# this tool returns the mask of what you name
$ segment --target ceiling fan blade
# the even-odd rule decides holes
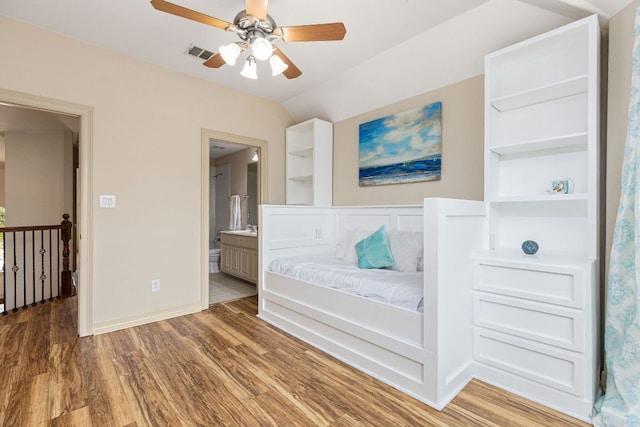
[[[213,56],[203,63],[203,65],[212,68],[218,68],[225,64],[225,62],[221,55],[219,53]]]
[[[282,74],[289,79],[293,79],[299,77],[302,73],[294,63],[278,48],[274,46],[274,52],[284,63],[288,65],[288,67]]]
[[[162,0],[151,0],[151,5],[156,9],[171,14],[198,22],[224,30],[230,25],[230,23],[219,19],[181,6]]]
[[[268,0],[246,0],[246,11],[247,15],[251,15],[256,17],[262,20],[266,20],[267,16]]]
[[[345,37],[346,29],[343,23],[328,23],[326,24],[319,24],[296,26],[278,27],[274,33],[279,31],[285,42],[321,41],[326,41],[341,40]]]

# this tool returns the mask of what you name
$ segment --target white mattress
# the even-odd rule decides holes
[[[268,271],[284,275],[315,284],[337,289],[397,306],[414,311],[423,312],[423,272],[401,272],[385,269],[360,269],[352,262],[339,259],[331,255],[286,257],[276,259],[269,264]]]

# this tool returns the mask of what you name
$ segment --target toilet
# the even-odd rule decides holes
[[[209,272],[211,273],[215,273],[221,271],[219,270],[220,260],[220,249],[218,248],[214,248],[209,250]]]

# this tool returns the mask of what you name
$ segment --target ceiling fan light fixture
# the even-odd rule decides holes
[[[335,41],[344,39],[346,32],[345,25],[341,22],[278,27],[268,12],[268,7],[270,0],[245,0],[245,9],[237,13],[232,23],[173,3],[168,0],[151,0],[151,6],[156,10],[213,27],[225,31],[234,33],[242,41],[220,46],[219,53],[215,54],[208,52],[203,63],[206,67],[218,69],[225,64],[235,65],[240,55],[246,50],[251,48],[250,57],[245,64],[241,74],[246,77],[257,80],[256,60],[265,61],[270,60],[275,53],[279,58],[270,62],[273,75],[283,74],[287,79],[295,79],[302,74],[301,70],[273,43],[282,42]]]
[[[269,59],[272,55],[273,51],[273,47],[271,43],[265,38],[261,38],[259,37],[254,40],[252,44],[252,52],[256,59],[263,61]]]
[[[251,79],[257,79],[257,68],[256,61],[254,57],[255,56],[249,56],[245,63],[244,67],[240,74],[245,77]]]
[[[272,76],[278,76],[288,68],[288,64],[284,63],[284,62],[279,56],[275,55],[273,55],[269,60],[270,65],[272,70]]]
[[[219,52],[225,62],[230,65],[235,65],[236,61],[239,56],[241,52],[241,48],[236,42],[221,46],[220,45]]]

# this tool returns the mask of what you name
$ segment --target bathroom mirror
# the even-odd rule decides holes
[[[257,225],[258,221],[258,173],[257,162],[247,163],[247,197],[247,207],[248,217],[251,225]]]

